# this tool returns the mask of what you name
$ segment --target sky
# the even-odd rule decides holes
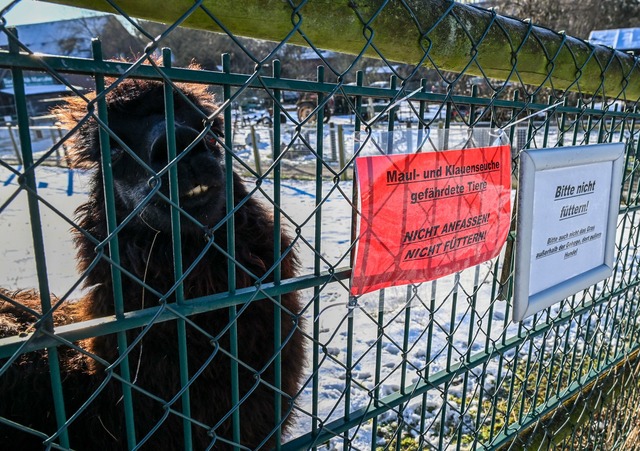
[[[39,1],[27,0],[23,0],[16,5],[5,15],[8,25],[20,25],[34,23],[47,22],[75,18],[90,14],[87,10],[48,3]],[[13,2],[9,0],[0,0],[0,12]]]

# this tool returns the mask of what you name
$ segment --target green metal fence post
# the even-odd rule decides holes
[[[112,171],[110,140],[107,130],[101,127],[99,133],[103,178],[107,224],[107,231],[110,239],[107,243],[110,257],[114,264],[111,269],[115,314],[117,319],[122,319],[125,313],[124,308],[122,280],[122,275],[117,266],[120,262],[119,245],[118,235],[111,235],[117,227],[115,207],[114,181]],[[120,365],[123,395],[123,405],[126,428],[128,449],[132,449],[136,446],[135,419],[131,386],[131,379],[128,355],[128,348],[126,332],[119,332],[117,336],[119,351],[122,358]],[[97,116],[103,123],[108,124],[108,115],[106,101],[104,96],[105,88],[105,82],[103,74],[96,74],[95,79],[97,98]],[[102,63],[102,48],[99,40],[94,40],[92,44],[93,56],[96,63]]]
[[[163,88],[164,92],[167,150],[168,161],[170,166],[168,171],[170,200],[175,205],[171,205],[171,215],[172,239],[174,262],[174,277],[176,282],[182,278],[183,274],[182,247],[180,217],[179,207],[180,203],[178,173],[176,159],[178,152],[176,145],[174,102],[174,90],[172,85],[165,80]],[[186,321],[181,317],[177,322],[179,359],[180,384],[184,392],[181,397],[184,433],[184,451],[190,451],[192,447],[191,408],[189,388],[188,348],[187,341]],[[175,296],[177,304],[184,304],[185,300],[183,283],[179,283],[175,290]],[[164,67],[170,69],[172,57],[170,49],[164,48],[162,61]]]
[[[233,146],[231,125],[232,121],[230,107],[224,111],[225,136],[225,174],[226,212],[228,216],[226,227],[228,260],[227,264],[228,272],[228,292],[233,295],[236,291],[235,235],[235,220],[233,212],[235,207],[235,200],[233,186],[233,154],[231,150]],[[240,409],[239,368],[238,356],[239,352],[238,343],[237,317],[238,313],[236,305],[229,307],[229,321],[231,325],[229,329],[230,338],[231,378],[231,402],[234,407],[232,418],[232,435],[234,443],[234,450],[241,449],[238,445],[241,441]],[[222,54],[222,69],[225,74],[230,74],[230,54]],[[228,101],[231,97],[230,85],[226,84],[223,88],[223,101]]]
[[[280,102],[282,97],[281,90],[275,89],[273,93],[274,98],[273,115],[273,158],[274,162],[273,173],[274,191],[273,195],[274,205],[273,213],[274,221],[274,262],[279,261],[281,257],[282,215],[279,208],[282,202],[281,181],[281,166],[279,158],[281,153],[280,144],[282,138],[281,127],[281,111]],[[282,385],[282,360],[279,351],[282,347],[282,319],[281,296],[275,296],[274,301],[274,352],[276,356],[274,363],[275,408],[274,416],[276,429],[276,449],[280,450],[282,438],[282,430],[280,426],[282,419],[282,396],[280,392]],[[272,74],[275,80],[281,77],[281,65],[279,60],[273,61]],[[281,266],[279,263],[274,269],[274,284],[280,284],[282,276]],[[257,165],[257,172],[260,177],[262,172]]]
[[[44,242],[42,233],[43,227],[38,198],[38,194],[29,125],[29,118],[23,70],[14,67],[11,72],[13,83],[15,104],[18,121],[21,158],[24,168],[24,178],[23,187],[27,192],[29,215],[38,282],[39,294],[43,317],[38,327],[53,332],[53,318],[51,313],[52,309]],[[58,351],[56,347],[47,348],[54,409],[57,425],[62,428],[66,421],[65,405],[60,368]],[[63,447],[70,447],[67,429],[63,428],[60,433],[60,442]],[[19,53],[19,42],[9,36],[9,49],[11,53]],[[13,36],[17,36],[17,30],[12,29]]]

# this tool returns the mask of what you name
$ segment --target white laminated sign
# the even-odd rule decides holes
[[[616,224],[619,208],[624,152],[624,142],[593,145],[523,151],[520,158],[515,283],[513,321],[519,321],[610,276],[613,269]]]

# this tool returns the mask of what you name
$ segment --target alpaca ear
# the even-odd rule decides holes
[[[52,114],[56,116],[59,125],[62,129],[67,131],[66,140],[64,144],[67,156],[67,161],[70,167],[75,168],[93,168],[99,160],[100,156],[92,149],[96,148],[95,144],[97,124],[88,111],[86,100],[75,97],[68,97],[63,104],[53,109]]]
[[[78,169],[92,169],[99,165],[100,159],[99,145],[97,145],[97,125],[94,119],[90,118],[75,131],[68,141],[67,152],[68,163],[71,168]]]

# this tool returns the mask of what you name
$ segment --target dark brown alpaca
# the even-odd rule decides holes
[[[128,153],[126,146],[156,172],[167,166],[167,143],[162,83],[153,81],[125,80],[107,95],[109,127],[119,139],[111,138],[117,222],[124,225],[118,234],[121,265],[126,272],[122,277],[125,312],[174,303],[174,261],[167,175],[161,176],[159,192],[150,195],[156,182],[150,181],[152,174]],[[177,152],[192,146],[177,166],[181,214],[182,267],[188,272],[183,285],[185,300],[228,291],[228,270],[224,156],[215,136],[222,136],[221,121],[215,120],[210,132],[199,136],[205,127],[202,119],[215,109],[203,87],[179,86],[181,93],[174,93]],[[304,357],[300,300],[291,292],[278,300],[268,298],[239,305],[237,319],[241,446],[245,449],[269,449],[276,443],[276,395],[281,394],[283,432],[291,425],[293,400],[300,386]],[[117,336],[108,334],[79,343],[87,354],[65,347],[59,347],[67,418],[81,410],[69,427],[71,448],[82,450],[127,449],[122,391],[119,365],[108,371],[100,361],[111,364],[119,358]],[[187,317],[186,330],[190,384],[190,415],[194,449],[228,450],[233,446],[230,331],[228,307]],[[178,450],[184,448],[177,322],[172,320],[153,324],[129,353],[137,443],[150,450]],[[77,210],[77,222],[84,232],[75,234],[79,270],[90,270],[84,283],[90,292],[77,303],[61,306],[54,317],[57,324],[115,315],[111,266],[96,244],[108,239],[97,120],[91,119],[81,126],[73,141],[73,164],[93,170],[89,200]],[[0,376],[0,443],[11,443],[14,450],[42,449],[43,438],[2,423],[3,418],[51,435],[56,432],[46,351],[24,354]],[[233,174],[233,195],[238,208],[234,215],[236,276],[237,288],[253,286],[258,280],[270,282],[274,266],[274,219],[249,193],[238,176]],[[34,317],[0,298],[0,336],[11,336],[28,330]],[[293,277],[297,264],[288,235],[281,235],[281,278]],[[86,102],[72,102],[60,112],[70,127],[86,115]],[[38,311],[37,292],[0,292],[4,296]],[[274,349],[274,323],[277,306],[281,306],[282,350]],[[282,362],[281,392],[275,388],[273,359],[279,350]],[[127,343],[131,345],[143,329],[127,331]],[[87,405],[83,405],[94,392],[98,396]],[[150,288],[142,289],[142,280]]]

